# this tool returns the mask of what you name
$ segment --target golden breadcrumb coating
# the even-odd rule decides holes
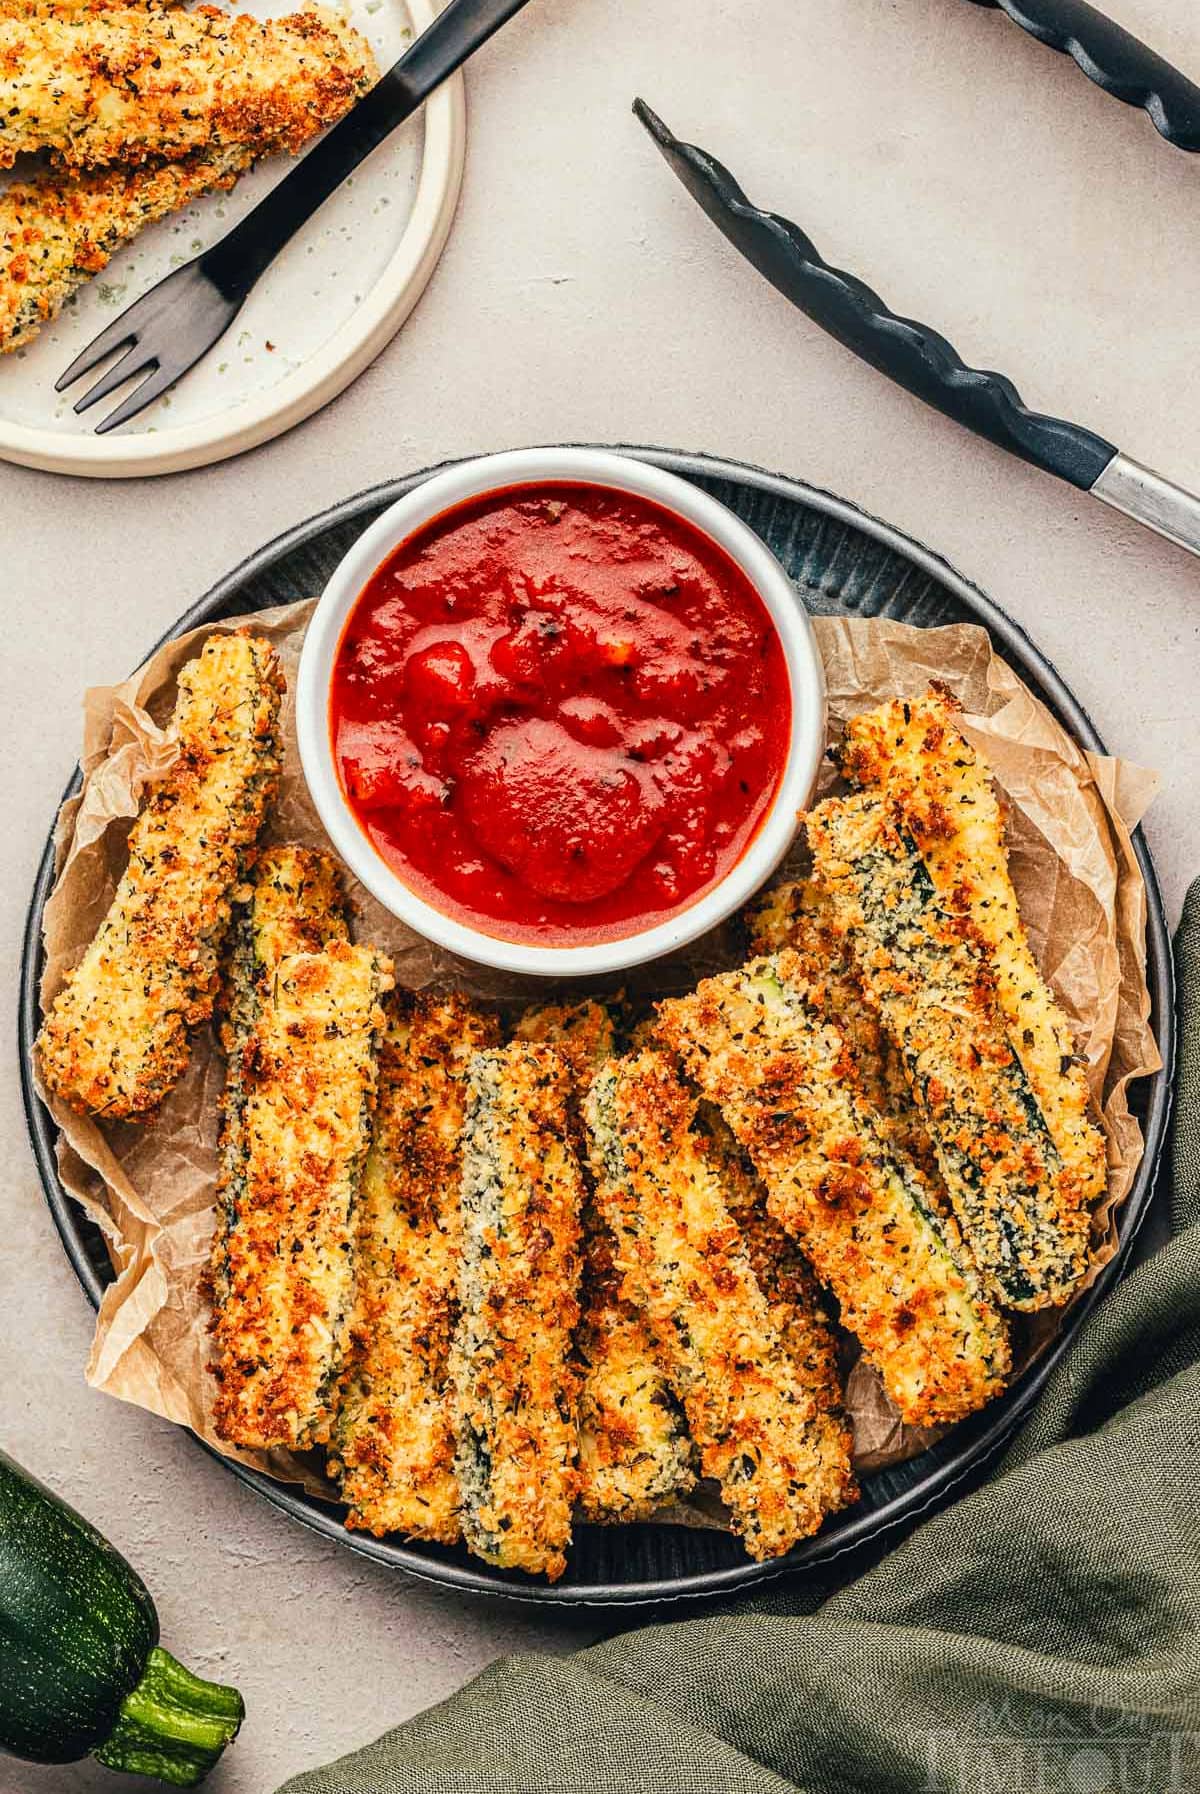
[[[135,168],[114,166],[84,176],[52,171],[28,182],[12,182],[0,195],[0,353],[24,346],[57,316],[73,293],[106,267],[112,256],[146,227],[214,189],[230,189],[252,160],[249,151],[231,146],[171,163],[150,162]]]
[[[866,996],[846,940],[838,932],[829,898],[812,878],[779,885],[767,894],[751,917],[750,942],[753,956],[767,956],[789,947],[798,957],[812,1006],[840,1030],[851,1054],[862,1093],[875,1109],[879,1128],[915,1160],[931,1181],[940,1181],[934,1147],[914,1102],[900,1054]]]
[[[598,1199],[616,1240],[616,1257],[628,1294],[650,1321],[686,1414],[705,1474],[718,1480],[736,1530],[755,1559],[776,1557],[819,1529],[824,1517],[853,1498],[848,1437],[839,1421],[820,1410],[783,1346],[710,1163],[691,1127],[695,1103],[663,1055],[647,1052],[604,1068],[591,1086],[586,1105]]]
[[[553,1047],[516,1042],[471,1059],[463,1137],[462,1210],[463,1244],[459,1280],[460,1317],[451,1354],[462,1528],[469,1549],[492,1564],[560,1577],[565,1567],[577,1481],[577,1377],[572,1364],[571,1341],[577,1318],[583,1181],[571,1140],[569,1068]]]
[[[574,1346],[583,1366],[578,1408],[579,1442],[578,1516],[593,1523],[630,1522],[649,1518],[657,1509],[689,1492],[696,1482],[686,1426],[647,1321],[622,1294],[611,1231],[592,1201],[585,1208],[584,1264],[580,1295],[581,1315]],[[574,1087],[571,1119],[582,1126],[577,1107],[593,1077],[616,1052],[616,1029],[609,1008],[590,999],[575,1004],[542,1006],[525,1012],[516,1026],[517,1038],[554,1045],[570,1066]]]
[[[866,988],[902,1051],[911,1086],[935,1144],[945,1186],[976,1262],[997,1289],[1004,1305],[1026,1311],[1067,1301],[1086,1270],[1090,1217],[1077,1178],[1063,1163],[1010,1041],[996,992],[991,956],[970,917],[943,908],[911,838],[890,820],[884,800],[870,791],[824,802],[808,818],[808,834],[818,871],[856,956]]]
[[[552,1045],[567,1062],[573,1076],[580,1085],[586,1086],[599,1068],[616,1050],[616,1027],[608,1006],[593,999],[586,999],[575,1003],[539,1005],[526,1010],[519,1018],[514,1029],[514,1038],[530,1043]]]
[[[324,951],[286,956],[263,990],[261,1008],[243,1064],[242,1160],[222,1168],[220,1198],[233,1217],[222,1244],[219,1299],[213,1321],[219,1391],[213,1408],[217,1434],[236,1446],[303,1449],[326,1440],[344,1352],[354,1285],[354,1208],[369,1141],[376,1088],[378,1039],[384,1024],[382,998],[391,983],[391,962],[371,948],[334,940]]]
[[[231,895],[252,862],[265,812],[276,790],[280,766],[279,710],[282,681],[274,652],[266,640],[240,632],[212,636],[180,673],[173,725],[180,746],[177,760],[154,788],[129,834],[127,866],[103,923],[48,1012],[38,1042],[39,1065],[48,1088],[78,1110],[111,1119],[135,1116],[154,1108],[174,1085],[188,1061],[191,1031],[211,1015],[219,983],[219,956],[231,915]]]
[[[841,1322],[860,1339],[904,1421],[917,1426],[951,1422],[979,1409],[1001,1389],[1011,1363],[1007,1335],[950,1217],[939,1214],[918,1167],[880,1132],[856,1082],[852,1059],[838,1030],[807,1003],[801,963],[787,951],[701,983],[694,994],[660,1005],[658,1031],[705,1095],[718,1106],[765,1184],[771,1213],[798,1240],[819,1278],[838,1300]]]
[[[221,1044],[226,1057],[226,1081],[222,1099],[221,1161],[225,1171],[211,1266],[214,1295],[218,1301],[226,1294],[225,1255],[228,1233],[237,1220],[230,1193],[236,1188],[246,1151],[243,1118],[249,1076],[253,1077],[253,1062],[247,1063],[265,992],[282,960],[294,954],[320,951],[333,940],[349,938],[337,863],[328,855],[291,844],[265,849],[255,865],[250,884],[234,912],[221,1010]]]
[[[397,990],[387,1002],[387,1027],[380,1050],[379,1091],[371,1149],[364,1170],[356,1218],[357,1280],[349,1350],[334,1429],[330,1468],[339,1481],[349,1528],[454,1543],[460,1536],[458,1487],[454,1473],[455,1441],[449,1389],[449,1351],[456,1309],[461,1236],[459,1197],[467,1071],[472,1054],[498,1040],[497,1023],[462,996],[414,996]]]
[[[317,131],[334,122],[377,80],[378,72],[371,48],[339,13],[317,6],[265,23],[203,5],[194,11],[135,8],[0,18],[0,167],[9,167],[19,153],[49,149],[71,168],[179,158],[230,146],[255,152],[296,151]]]
[[[1078,1181],[1081,1198],[1091,1203],[1103,1194],[1106,1182],[1106,1151],[1103,1136],[1090,1117],[1087,1079],[1069,1022],[1037,966],[1019,910],[1009,868],[1002,809],[990,770],[956,726],[962,708],[948,688],[935,685],[915,702],[896,701],[855,718],[847,726],[839,758],[848,779],[883,796],[893,821],[912,838],[942,904],[955,913],[970,917],[986,950],[1012,1048],[1019,1059],[1060,1157]]]
[[[819,1408],[841,1416],[844,1408],[844,1391],[838,1366],[835,1336],[817,1280],[794,1239],[769,1212],[767,1192],[718,1108],[705,1098],[697,1104],[696,1127],[704,1151],[720,1181],[722,1197],[739,1230],[754,1276],[767,1300],[771,1317],[785,1348]]]

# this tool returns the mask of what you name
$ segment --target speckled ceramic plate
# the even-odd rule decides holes
[[[861,1501],[781,1561],[755,1565],[727,1533],[660,1525],[578,1528],[564,1579],[552,1586],[492,1569],[458,1550],[346,1532],[340,1510],[223,1459],[233,1474],[296,1519],[364,1556],[457,1589],[540,1602],[613,1606],[715,1596],[827,1561],[910,1519],[980,1470],[1030,1408],[1082,1321],[1119,1277],[1150,1203],[1170,1109],[1174,1043],[1171,960],[1166,925],[1153,868],[1140,830],[1133,840],[1148,889],[1148,975],[1163,1071],[1135,1087],[1133,1097],[1145,1134],[1145,1153],[1133,1188],[1119,1216],[1119,1253],[1072,1310],[1053,1346],[991,1406],[916,1459],[864,1479]],[[971,621],[986,626],[996,648],[1083,746],[1103,752],[1097,732],[1061,678],[1014,622],[937,556],[844,501],[785,478],[716,459],[661,451],[623,448],[702,485],[748,522],[765,540],[794,579],[798,599],[812,612],[892,617],[924,627]],[[361,494],[290,532],[247,560],[179,619],[170,636],[224,617],[314,596],[357,536],[379,513],[434,469]],[[31,1136],[49,1205],[74,1268],[94,1307],[113,1274],[100,1235],[63,1190],[55,1172],[53,1124],[32,1091],[29,1054],[38,1024],[37,993],[41,962],[41,914],[54,872],[52,841],[43,858],[29,913],[23,968],[20,1024],[25,1097]]]
[[[0,458],[41,469],[95,477],[140,477],[204,465],[256,446],[298,423],[332,399],[375,359],[418,301],[446,242],[460,190],[465,144],[465,99],[459,74],[442,85],[417,116],[391,135],[340,188],[267,270],[225,338],[175,389],[118,432],[99,438],[94,425],[123,395],[79,419],[71,407],[87,385],[56,395],[53,383],[74,358],[117,313],[163,276],[216,241],[275,185],[291,165],[286,157],[265,160],[229,194],[213,194],[146,231],[93,280],[30,345],[0,360]],[[391,65],[435,16],[431,0],[351,0],[350,16],[371,43],[382,69]],[[280,0],[239,0],[239,9],[264,17],[287,10]]]

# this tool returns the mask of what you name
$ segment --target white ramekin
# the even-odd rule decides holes
[[[721,922],[750,897],[777,867],[794,836],[798,816],[811,797],[824,747],[826,699],[822,667],[808,616],[783,568],[754,532],[713,497],[669,472],[619,454],[583,448],[540,448],[499,453],[467,461],[427,480],[387,510],[355,543],[332,574],[308,627],[299,667],[296,696],[298,742],[305,780],[334,848],[355,875],[387,909],[435,944],[475,962],[523,974],[577,978],[614,973],[674,951]],[[522,485],[573,481],[603,486],[650,499],[692,524],[721,546],[748,576],[774,620],[784,651],[791,689],[793,731],[785,769],[776,798],[743,856],[717,885],[663,923],[618,940],[559,947],[507,941],[482,932],[439,911],[404,884],[377,852],[346,802],[335,765],[329,718],[331,677],[336,653],[351,611],[374,572],[414,531],[468,499]]]

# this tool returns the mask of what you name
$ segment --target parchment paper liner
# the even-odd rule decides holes
[[[1096,1225],[1093,1277],[1116,1249],[1115,1217],[1131,1186],[1142,1151],[1141,1130],[1127,1103],[1130,1081],[1159,1069],[1145,970],[1146,893],[1129,837],[1157,789],[1157,774],[1082,751],[993,650],[986,630],[970,624],[923,631],[889,619],[813,619],[828,682],[831,740],[847,717],[895,695],[917,696],[935,676],[951,686],[965,706],[965,732],[987,758],[1007,800],[1013,876],[1037,957],[1074,1024],[1108,1143],[1109,1183]],[[57,1155],[64,1184],[102,1229],[117,1275],[103,1297],[86,1376],[92,1386],[191,1428],[209,1444],[328,1500],[334,1498],[316,1460],[230,1450],[213,1433],[208,1312],[199,1290],[212,1234],[221,1057],[208,1030],[197,1039],[188,1072],[154,1118],[143,1124],[97,1124],[50,1100],[61,1134]],[[124,865],[126,836],[144,788],[170,765],[175,749],[167,732],[178,669],[214,629],[207,627],[165,645],[126,683],[86,694],[82,794],[64,806],[57,825],[57,882],[44,912],[44,1005],[95,933]],[[547,998],[546,985],[461,963],[412,933],[350,880],[355,936],[383,943],[395,958],[398,982],[414,988],[452,984],[488,999]],[[285,769],[268,837],[327,846],[298,767],[290,693],[311,604],[296,604],[242,619],[274,642],[288,677]],[[871,1368],[860,1358],[846,1386],[859,1472],[897,1463],[925,1448],[938,1435],[902,1427]],[[672,960],[644,968],[626,983],[633,994],[660,995],[740,960],[740,931],[729,923]],[[1053,1335],[1058,1315],[1023,1324],[1015,1333],[1019,1368]],[[720,1508],[704,1496],[663,1516],[693,1526],[720,1524]]]

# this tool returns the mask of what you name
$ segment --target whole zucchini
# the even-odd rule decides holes
[[[92,1526],[0,1451],[0,1750],[37,1762],[71,1762],[90,1754],[112,1769],[154,1776],[175,1786],[190,1787],[202,1780],[239,1729],[245,1707],[237,1690],[196,1678],[158,1645],[159,1623],[151,1596],[137,1574]]]

